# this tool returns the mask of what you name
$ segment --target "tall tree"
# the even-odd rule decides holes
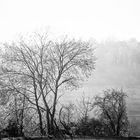
[[[92,70],[94,69],[94,65],[95,59],[93,55],[93,49],[90,47],[92,47],[89,42],[84,42],[80,40],[78,41],[74,40],[74,39],[69,41],[65,39],[60,42],[54,42],[51,48],[49,53],[50,55],[50,69],[48,73],[49,81],[49,87],[51,90],[53,94],[54,98],[53,98],[51,122],[51,126],[53,126],[53,121],[55,116],[57,100],[59,95],[58,94],[59,89],[62,89],[62,87],[67,88],[65,89],[74,88],[72,87],[76,88],[80,85],[82,80],[90,75]]]
[[[45,111],[46,113],[47,128],[48,134],[51,134],[55,128],[56,123],[54,123],[55,120],[56,108],[60,94],[60,89],[69,89],[75,87],[77,88],[85,78],[89,76],[94,68],[95,58],[93,54],[93,50],[92,45],[88,42],[80,41],[82,40],[77,41],[73,39],[71,40],[65,39],[56,42],[48,39],[46,34],[41,35],[37,33],[37,36],[29,39],[29,41],[21,40],[17,43],[14,43],[10,45],[4,44],[5,48],[5,52],[2,59],[3,60],[2,67],[2,75],[1,73],[3,79],[7,79],[5,83],[8,87],[21,94],[25,96],[31,104],[36,106],[38,113],[40,125],[40,131],[43,136],[44,133],[42,119],[42,111]],[[26,94],[22,91],[26,90]]]

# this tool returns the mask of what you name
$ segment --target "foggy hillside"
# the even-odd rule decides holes
[[[133,39],[132,40],[126,41],[107,41],[103,43],[98,44],[97,46],[96,53],[95,53],[97,58],[96,67],[91,82],[94,87],[99,90],[100,89],[102,90],[109,87],[122,88],[128,93],[128,111],[130,116],[135,116],[140,115],[140,43]]]
[[[84,83],[82,89],[81,87],[78,91],[74,91],[70,92],[70,94],[66,94],[65,97],[68,97],[67,95],[69,95],[69,97],[70,98],[65,98],[65,101],[77,98],[79,98],[79,95],[82,95],[83,91],[87,96],[94,96],[103,92],[104,89],[111,88],[122,89],[126,92],[128,96],[127,100],[128,112],[129,117],[133,116],[139,116],[140,114],[140,43],[133,39],[132,40],[126,41],[108,41],[101,43],[96,44],[95,55],[97,59],[95,65],[95,69],[91,77]]]
[[[97,71],[97,75],[100,74],[105,77],[107,84],[129,87],[135,87],[139,86],[140,82],[140,44],[134,40],[133,40],[126,42],[127,41],[115,42],[111,41],[100,44],[99,45],[96,50],[96,54],[97,60],[95,74]],[[96,82],[99,80],[102,84],[103,81],[102,81],[98,78]]]

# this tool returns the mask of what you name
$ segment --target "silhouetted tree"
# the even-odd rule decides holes
[[[105,90],[103,96],[98,96],[95,98],[95,102],[94,105],[98,107],[100,115],[100,119],[104,125],[106,132],[108,135],[117,136],[123,136],[127,134],[128,130],[128,126],[129,124],[127,116],[126,101],[125,102],[126,96],[126,94],[121,90],[122,91],[118,91],[114,89],[110,90]]]

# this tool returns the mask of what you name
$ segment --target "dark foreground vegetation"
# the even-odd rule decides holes
[[[79,138],[78,136],[77,138],[73,138],[73,140],[136,140],[140,139],[140,138],[136,137],[81,137]],[[17,137],[19,138],[0,138],[3,140],[52,140],[50,139],[55,140],[57,140],[57,138],[53,138],[43,137],[23,137],[25,138],[21,137]],[[66,138],[67,140],[70,138]]]
[[[49,40],[47,34],[42,35],[38,34],[27,41],[22,39],[18,42],[14,42],[11,44],[3,43],[3,51],[1,52],[0,77],[0,103],[1,107],[0,122],[0,133],[1,137],[21,137],[25,139],[63,139],[84,138],[88,139],[92,138],[99,139],[106,138],[125,139],[131,136],[131,126],[128,120],[127,114],[126,99],[127,95],[121,90],[109,89],[104,91],[102,95],[93,98],[83,95],[75,104],[74,102],[62,104],[60,98],[66,91],[79,88],[84,80],[89,77],[94,69],[95,59],[93,45],[92,43],[73,39],[72,40],[64,39],[60,41],[55,41]]]

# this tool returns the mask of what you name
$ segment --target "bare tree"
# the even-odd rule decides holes
[[[55,128],[55,120],[56,108],[58,100],[61,95],[59,91],[62,89],[66,89],[75,88],[79,87],[84,79],[89,76],[94,68],[95,59],[93,55],[93,50],[91,44],[88,42],[81,41],[81,40],[77,41],[73,39],[71,40],[63,39],[65,40],[54,42],[47,39],[47,34],[42,34],[44,35],[37,34],[37,37],[33,37],[33,39],[26,42],[25,40],[21,40],[17,43],[14,43],[10,45],[4,44],[5,48],[5,52],[3,56],[2,71],[1,77],[4,79],[7,79],[5,83],[8,87],[14,91],[24,95],[31,104],[36,106],[38,113],[40,125],[40,131],[43,136],[44,132],[42,121],[42,111],[45,111],[46,113],[47,128],[48,134],[52,134]],[[26,90],[26,94],[24,94],[23,90]]]
[[[71,139],[73,139],[74,134],[73,133],[72,126],[73,128],[74,118],[74,109],[75,105],[70,103],[69,105],[65,106],[63,105],[60,110],[59,112],[59,116],[60,128],[60,132],[61,130],[64,135],[67,134],[69,136],[70,136]]]
[[[66,124],[70,126],[75,120],[74,121],[75,117],[75,113],[74,115],[75,111],[75,107],[76,107],[74,104],[70,103],[67,105],[63,105],[60,110],[59,115],[59,119],[62,123],[62,121],[66,123],[68,123]]]
[[[93,105],[94,99],[91,97],[87,96],[84,94],[83,94],[80,100],[80,101],[77,102],[77,108],[79,112],[80,116],[80,119],[85,119],[82,121],[87,122],[87,120],[91,112],[91,110],[92,112],[94,108]]]
[[[82,97],[78,100],[80,101],[77,101],[77,112],[78,120],[77,124],[76,133],[78,135],[84,135],[82,136],[87,135],[89,135],[90,130],[89,129],[89,124],[90,118],[93,112],[92,112],[94,108],[93,105],[94,99],[92,97],[88,96],[87,96],[83,93]]]
[[[126,106],[126,100],[125,102],[126,96],[126,94],[121,90],[122,91],[118,91],[114,89],[110,90],[108,90],[104,91],[104,95],[102,97],[98,96],[95,99],[95,101],[94,105],[98,107],[100,115],[101,118],[100,118],[106,128],[105,130],[108,131],[108,135],[118,136],[122,136],[126,134],[127,134],[128,126],[129,122],[128,122]]]
[[[3,79],[6,81],[5,83],[9,89],[13,90],[13,92],[19,93],[25,96],[28,101],[33,105],[35,105],[38,113],[40,125],[40,132],[42,136],[44,134],[43,127],[41,110],[41,106],[39,105],[39,101],[41,97],[41,89],[43,85],[45,89],[46,88],[45,83],[40,77],[42,76],[43,72],[42,61],[46,61],[46,57],[41,55],[45,54],[46,56],[46,52],[44,51],[45,47],[47,48],[49,42],[47,42],[48,44],[45,44],[46,42],[43,42],[43,38],[40,38],[40,47],[35,40],[34,44],[30,43],[28,45],[22,40],[21,39],[19,43],[13,43],[12,45],[4,44],[5,48],[5,52],[3,56],[2,68],[2,72],[1,77]],[[26,90],[26,95],[25,93]]]
[[[85,79],[84,78],[89,76],[91,72],[94,68],[94,60],[95,62],[92,51],[93,52],[89,42],[85,42],[79,41],[74,40],[74,39],[69,41],[65,39],[60,42],[55,42],[53,43],[49,53],[50,55],[50,66],[48,71],[49,87],[51,90],[53,94],[54,98],[53,98],[51,122],[51,126],[53,126],[53,121],[55,116],[57,101],[59,95],[58,94],[59,89],[63,89],[61,88],[63,87],[67,89],[74,87],[75,88],[76,86],[76,88],[81,84],[80,82]]]

